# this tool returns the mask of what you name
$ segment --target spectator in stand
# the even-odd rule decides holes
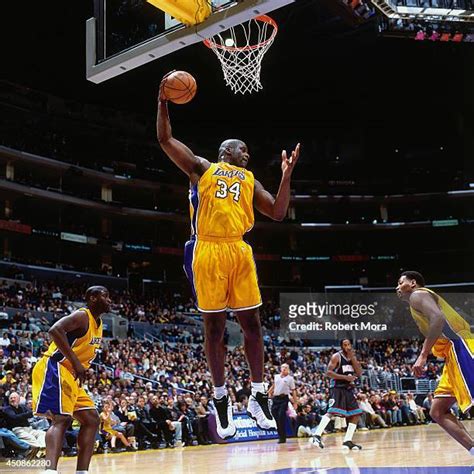
[[[246,397],[248,401],[248,399],[251,395],[251,386],[249,381],[244,381],[241,387],[236,393],[237,401],[240,402],[242,401],[242,397]]]
[[[117,438],[121,441],[124,446],[130,451],[135,451],[136,449],[131,443],[124,435],[122,432],[113,429],[111,425],[115,424],[112,419],[113,407],[113,402],[106,400],[103,405],[103,410],[100,416],[101,425],[100,426],[100,430],[107,440],[110,440],[111,447],[113,452],[117,452],[116,442]]]
[[[7,427],[19,438],[29,444],[30,446],[45,449],[46,445],[45,439],[46,435],[44,431],[33,429],[28,420],[33,417],[33,413],[24,406],[20,404],[20,397],[18,393],[12,392],[9,397],[9,405],[4,408],[4,413],[6,420]]]
[[[358,399],[359,397],[359,404],[360,408],[364,411],[365,417],[365,423],[368,428],[371,428],[376,425],[387,429],[387,425],[381,416],[375,413],[375,410],[369,402],[366,394],[360,393]]]
[[[170,429],[175,433],[174,445],[182,448],[182,438],[183,426],[180,419],[181,415],[178,412],[178,410],[173,398],[168,396],[167,403],[167,409],[170,415],[171,419]]]
[[[178,417],[177,421],[182,423],[182,436],[183,446],[192,446],[193,442],[192,441],[192,437],[193,431],[191,421],[194,415],[192,413],[188,408],[187,402],[183,401],[178,402],[177,411]]]
[[[8,370],[5,372],[5,376],[1,379],[0,380],[0,385],[4,385],[6,390],[10,390],[9,389],[12,385],[17,383],[17,380],[14,378],[12,370]]]
[[[2,337],[0,339],[0,348],[4,348],[10,345],[10,340],[8,337],[8,333],[4,332]]]
[[[390,417],[392,427],[393,426],[402,426],[402,414],[398,406],[398,402],[395,397],[395,391],[388,393],[384,393],[382,403]]]
[[[404,394],[399,395],[399,399],[397,395],[396,397],[398,405],[402,414],[402,421],[403,425],[411,425],[416,424],[416,417],[410,410],[407,398]]]
[[[425,398],[423,402],[423,407],[425,410],[426,415],[426,419],[430,422],[432,421],[431,419],[430,412],[432,404],[434,397],[433,398],[433,393],[430,392]]]
[[[135,431],[134,421],[137,419],[136,412],[130,409],[129,404],[125,398],[121,398],[119,403],[116,407],[114,411],[115,416],[120,420],[118,425],[113,426],[113,429],[123,432],[126,437],[127,437],[131,442],[135,447],[135,439],[134,435]]]
[[[415,416],[417,424],[418,423],[424,423],[426,422],[426,418],[424,412],[424,408],[417,405],[415,400],[413,394],[409,392],[407,395],[407,400],[409,409],[411,413]]]
[[[203,395],[200,399],[200,403],[196,406],[197,422],[197,428],[196,432],[199,445],[200,444],[212,444],[212,442],[209,438],[208,418],[210,414],[210,410],[208,404],[208,398]]]
[[[158,441],[158,436],[155,423],[150,416],[148,408],[146,406],[146,400],[144,396],[139,396],[137,402],[136,411],[137,419],[135,427],[135,431],[138,441],[139,448],[144,449],[151,446],[152,442],[155,445]]]
[[[303,437],[310,436],[314,435],[315,429],[317,425],[315,413],[312,413],[312,409],[311,405],[307,404],[298,407],[296,421],[296,427],[297,437]]]
[[[10,451],[12,451],[12,454],[16,457],[33,457],[38,453],[39,448],[33,448],[27,443],[16,436],[8,427],[8,423],[4,413],[3,408],[0,408],[0,438],[3,442],[6,448],[0,453],[5,457],[9,457]]]
[[[372,394],[370,397],[370,404],[371,404],[375,414],[379,415],[383,420],[387,426],[387,427],[391,426],[391,419],[382,403],[382,400],[380,396],[376,394]]]
[[[457,403],[455,403],[451,406],[450,410],[454,416],[458,419],[460,418],[460,412],[459,407]]]
[[[63,445],[63,451],[65,456],[77,456],[77,440],[79,433],[79,427],[74,427],[74,419],[71,419],[70,423],[65,433],[65,437]]]
[[[102,371],[99,378],[99,384],[101,385],[108,386],[112,385],[112,382],[108,375],[110,375],[108,371]]]
[[[159,442],[166,441],[166,447],[173,447],[173,433],[171,419],[171,415],[168,409],[164,404],[163,396],[158,397],[157,395],[153,395],[151,401],[149,412],[150,416],[156,425],[156,429],[159,438]]]
[[[4,366],[8,361],[9,359],[5,353],[4,349],[1,346],[0,348],[0,365]]]

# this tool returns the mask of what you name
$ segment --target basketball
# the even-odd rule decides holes
[[[168,76],[165,81],[163,87],[163,91],[166,98],[172,102],[178,104],[184,104],[192,100],[195,95],[197,88],[196,81],[192,75],[185,71],[175,71]]]

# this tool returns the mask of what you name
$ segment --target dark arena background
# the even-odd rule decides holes
[[[303,333],[289,334],[280,294],[378,298],[389,308],[402,271],[413,270],[423,273],[426,283],[472,322],[474,277],[474,10],[473,0],[246,0],[214,3],[209,16],[186,27],[164,14],[166,1],[110,0],[5,2],[0,103],[0,431],[0,472],[40,472],[47,468],[43,438],[50,422],[32,414],[32,369],[52,341],[48,331],[53,324],[85,304],[84,293],[93,284],[108,288],[113,305],[103,317],[103,343],[85,378],[84,387],[101,414],[105,403],[112,403],[115,423],[137,450],[129,453],[117,438],[115,445],[101,426],[96,437],[89,473],[316,473],[320,474],[471,473],[472,456],[431,418],[430,409],[444,361],[430,354],[420,378],[412,370],[424,342],[419,331],[381,336],[351,332],[350,339],[363,371],[353,389],[362,411],[354,438],[362,451],[342,449],[346,421],[338,417],[325,428],[324,450],[309,442],[330,404],[330,379],[325,372],[332,354],[338,350],[342,333],[335,331],[319,339]],[[264,342],[264,381],[268,389],[285,362],[295,380],[295,409],[288,410],[285,422],[286,443],[278,443],[278,432],[260,430],[246,412],[252,388],[237,313],[229,311],[224,339],[227,345],[226,380],[237,426],[237,436],[224,442],[217,434],[212,381],[204,351],[204,324],[183,268],[183,248],[190,235],[188,179],[166,156],[156,138],[157,100],[161,78],[172,69],[188,71],[197,81],[197,94],[187,105],[168,104],[174,135],[198,155],[215,162],[221,141],[237,137],[247,144],[250,156],[248,168],[274,197],[281,179],[281,152],[301,144],[300,157],[292,175],[290,204],[283,222],[274,222],[255,211],[255,226],[244,238],[253,248],[263,303],[259,310]],[[275,20],[279,31],[261,63],[261,90],[248,94],[234,93],[225,83],[218,57],[197,39],[265,13]],[[57,472],[75,473],[79,422],[73,420],[66,433]],[[450,410],[473,436],[472,408],[463,413],[456,403]],[[36,440],[12,441],[25,428],[43,432]],[[24,417],[11,416],[12,394],[18,394]],[[191,11],[205,1],[176,2]],[[408,304],[400,312],[409,317]]]

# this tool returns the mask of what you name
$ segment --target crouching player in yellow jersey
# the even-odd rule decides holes
[[[399,298],[409,303],[412,316],[425,339],[421,352],[413,367],[414,374],[418,377],[422,375],[427,358],[431,351],[436,357],[445,358],[445,363],[441,378],[435,391],[430,416],[457,441],[474,456],[474,440],[465,427],[450,411],[450,407],[457,401],[459,408],[466,413],[474,404],[474,336],[471,332],[469,323],[441,297],[431,290],[425,287],[424,277],[420,273],[413,271],[405,271],[400,277],[396,290]]]
[[[251,247],[243,239],[243,235],[251,229],[254,223],[254,206],[263,214],[279,222],[285,217],[290,199],[290,178],[299,156],[299,143],[288,159],[286,151],[282,152],[282,177],[277,197],[273,198],[246,168],[250,157],[246,144],[240,140],[230,138],[220,145],[217,163],[212,163],[205,159],[197,156],[185,145],[173,137],[167,107],[167,102],[162,92],[166,77],[161,82],[157,119],[157,134],[160,145],[171,160],[190,178],[191,239],[186,243],[184,269],[191,283],[204,323],[206,356],[214,385],[214,401],[217,413],[217,432],[222,439],[235,436],[236,428],[233,420],[232,405],[226,389],[224,372],[226,352],[224,337],[227,310],[235,311],[244,335],[244,347],[251,374],[251,393],[247,412],[261,429],[276,429],[276,423],[270,411],[268,397],[263,386],[263,341],[258,307],[262,304],[257,278],[256,268]]]
[[[56,322],[49,331],[53,341],[44,355],[35,365],[32,373],[33,411],[36,415],[49,417],[52,423],[46,434],[46,461],[49,469],[43,474],[56,474],[58,461],[62,449],[65,432],[73,416],[81,425],[77,442],[78,455],[77,464],[77,473],[87,474],[94,446],[95,438],[100,422],[99,417],[93,402],[82,386],[86,371],[90,366],[101,343],[102,335],[102,326],[101,315],[110,310],[110,300],[108,290],[102,286],[93,286],[87,290],[85,296],[87,307],[78,310]]]

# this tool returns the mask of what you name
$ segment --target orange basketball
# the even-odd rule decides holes
[[[163,87],[163,92],[166,99],[177,104],[184,104],[193,99],[197,89],[197,85],[193,76],[185,71],[175,71],[166,78]]]

